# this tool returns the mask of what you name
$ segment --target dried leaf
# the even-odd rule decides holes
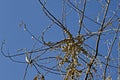
[[[38,76],[35,76],[33,80],[38,80]]]
[[[111,76],[109,76],[104,80],[112,80]]]
[[[31,64],[32,63],[32,59],[31,61],[29,54],[28,56],[28,52],[26,52],[26,54],[25,59],[27,63]]]
[[[24,24],[24,31],[26,31],[26,24]]]
[[[42,74],[41,76],[41,80],[45,80],[44,76]]]

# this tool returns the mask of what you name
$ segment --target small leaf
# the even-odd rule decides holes
[[[26,31],[26,24],[24,24],[24,31]]]
[[[108,3],[110,3],[110,0],[108,0]]]
[[[31,63],[30,62],[27,56],[26,55],[25,59],[27,63]]]
[[[104,80],[112,80],[111,76],[109,76]]]
[[[38,76],[35,76],[33,80],[38,80]]]
[[[29,57],[28,52],[26,52],[26,54],[25,59],[27,63],[31,64],[30,55]]]
[[[41,80],[45,80],[44,76],[42,74],[41,76]]]
[[[105,25],[108,26],[112,26],[112,22],[109,22]]]

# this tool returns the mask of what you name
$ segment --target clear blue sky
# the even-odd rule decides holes
[[[9,49],[11,53],[16,51],[17,49],[22,48],[26,48],[26,47],[30,48],[30,45],[31,47],[33,43],[32,42],[31,36],[25,32],[24,32],[23,28],[20,28],[19,25],[21,21],[25,21],[23,22],[28,23],[29,28],[36,34],[41,33],[38,31],[42,30],[42,28],[46,23],[44,22],[45,18],[41,15],[44,15],[42,14],[40,6],[37,1],[33,0],[0,0],[0,42],[1,44],[2,40],[6,40],[7,46]],[[12,63],[9,59],[7,59],[0,54],[0,80],[22,80],[23,78],[24,73],[25,65],[16,63]],[[32,78],[30,79],[32,80]]]
[[[34,42],[34,40],[32,40],[30,35],[21,28],[19,26],[20,22],[23,21],[27,24],[28,29],[37,36],[39,36],[43,30],[45,28],[46,28],[50,21],[43,13],[41,9],[41,7],[38,2],[38,0],[0,0],[0,44],[4,39],[6,42],[6,47],[9,48],[9,52],[12,54],[16,54],[15,51],[20,48],[28,48],[28,49],[32,48],[32,46]],[[14,63],[4,57],[0,54],[0,80],[22,80],[23,78],[25,67],[25,65],[24,64]],[[49,10],[58,18],[60,18],[61,14],[60,11],[61,13],[62,0],[48,0],[48,4],[47,5]],[[78,18],[75,13],[68,15],[68,22],[67,22],[69,27],[68,27],[75,36],[78,28],[78,25],[76,22],[78,23]],[[89,0],[89,3],[86,12],[87,15],[92,17],[96,15],[97,16],[96,11],[97,13],[100,9],[100,6],[96,6],[99,4],[92,2],[95,1],[96,3],[96,0]],[[60,29],[57,28],[50,31],[47,33],[52,36],[53,37],[51,37],[47,35],[47,38],[50,40],[57,40],[62,39],[63,35],[59,34],[60,33]],[[33,72],[34,72],[34,69],[30,68],[27,76],[28,76],[32,79],[34,75]],[[111,12],[116,7],[117,1],[113,3],[111,5]],[[94,26],[97,27],[97,25],[91,24],[92,23],[86,20],[87,21],[86,24],[90,26]],[[49,80],[55,79],[53,77],[49,77]],[[99,28],[95,28],[93,29],[97,29]],[[32,76],[29,75],[33,74]],[[89,27],[91,29],[92,31],[91,27]],[[77,27],[75,27],[76,25]],[[90,42],[89,44],[91,44]],[[51,2],[52,1],[54,2]],[[31,74],[30,73],[31,71]]]

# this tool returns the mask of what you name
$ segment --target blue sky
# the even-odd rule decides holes
[[[10,53],[13,54],[15,53],[17,49],[24,48],[28,48],[28,49],[32,48],[32,46],[34,42],[29,34],[22,29],[24,28],[19,27],[19,25],[22,21],[26,23],[28,28],[32,32],[37,36],[39,36],[44,28],[51,22],[47,20],[49,19],[42,13],[41,7],[37,0],[36,1],[34,0],[0,0],[0,42],[1,44],[3,40],[5,40],[7,45],[6,44],[7,49],[9,48]],[[14,63],[8,59],[7,59],[0,54],[0,64],[1,62],[0,71],[0,80],[22,80],[24,75],[25,65],[26,64],[22,64]],[[35,74],[28,79],[30,79],[32,80],[35,75]],[[50,7],[54,6],[58,6],[55,4],[51,5],[50,6]],[[53,30],[56,32],[58,31]],[[56,37],[58,36],[56,35],[55,35]],[[52,32],[51,34],[53,35]],[[29,72],[28,75],[29,77]]]
[[[16,51],[17,49],[22,48],[30,47],[33,43],[32,44],[32,40],[30,36],[24,32],[23,28],[20,28],[19,25],[21,21],[24,21],[26,23],[31,23],[27,25],[30,27],[29,28],[33,31],[37,31],[36,32],[35,34],[39,33],[43,26],[40,27],[39,28],[40,24],[45,24],[45,22],[42,22],[44,18],[41,16],[42,14],[39,4],[38,5],[37,1],[29,0],[0,0],[0,42],[3,42],[1,41],[6,40],[7,46],[9,49],[11,53]],[[16,63],[12,63],[9,59],[7,59],[0,54],[0,64],[1,62],[0,71],[0,79],[3,80],[22,80],[23,78],[24,73],[25,65]]]
[[[9,47],[9,52],[12,54],[18,54],[16,53],[15,53],[17,49],[24,48],[32,49],[31,48],[35,41],[34,41],[28,33],[23,30],[23,28],[19,27],[19,25],[21,22],[22,21],[26,24],[28,28],[35,36],[39,36],[43,30],[44,29],[48,26],[51,21],[46,17],[42,11],[41,7],[37,0],[0,0],[0,42],[1,44],[4,39],[6,42],[6,46],[8,50]],[[14,63],[8,59],[4,57],[0,54],[0,80],[22,80],[23,78],[25,68],[25,64]],[[50,11],[58,18],[60,18],[62,9],[61,8],[62,4],[62,0],[54,0],[54,2],[52,2],[49,0],[48,1],[47,6]],[[77,17],[75,12],[73,11],[72,13],[68,15],[68,18],[67,16],[68,22],[67,20],[68,27],[75,36],[78,29],[78,20],[79,18]],[[93,0],[87,0],[89,1],[87,9],[85,14],[94,18],[96,18],[97,14],[96,13],[101,9],[100,6],[96,6],[99,4],[95,1],[97,0],[91,1]],[[46,35],[46,39],[50,40],[51,41],[56,41],[63,38],[63,36],[61,32],[61,29],[59,28],[53,27]],[[94,31],[94,30],[98,29],[97,25],[96,25],[88,20],[86,20],[85,25],[89,25],[90,27],[88,27],[89,29]],[[33,76],[35,76],[34,69],[30,68],[27,76],[32,80]],[[110,6],[111,11],[115,9],[116,7],[117,1],[113,3],[111,3],[111,8]],[[49,77],[49,80],[52,80],[53,78],[54,77]],[[88,43],[93,45],[95,44],[94,42]],[[92,29],[91,26],[94,26],[94,29]],[[105,49],[104,47],[102,48],[101,46],[101,49]]]

